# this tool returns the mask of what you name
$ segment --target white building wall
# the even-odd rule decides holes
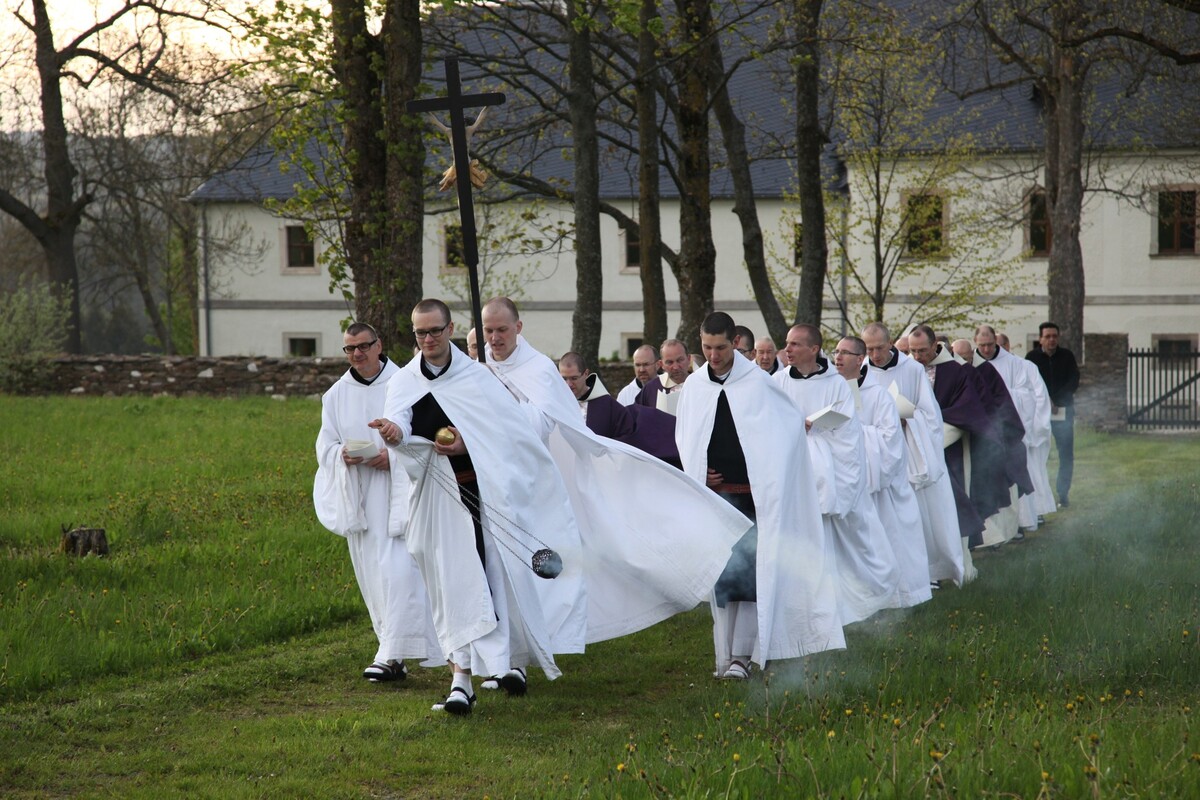
[[[1141,203],[1107,192],[1091,191],[1087,197],[1081,236],[1086,274],[1085,330],[1098,333],[1128,332],[1131,346],[1148,348],[1158,335],[1195,335],[1200,329],[1200,255],[1156,256],[1152,188],[1196,181],[1198,155],[1109,158],[1102,166],[1105,183],[1146,199]],[[261,257],[246,263],[214,262],[210,311],[204,312],[205,292],[201,286],[201,341],[204,354],[211,319],[212,354],[286,355],[286,334],[318,338],[318,355],[340,357],[341,322],[353,313],[340,298],[329,293],[329,279],[321,267],[312,274],[289,274],[281,268],[281,231],[286,223],[252,204],[208,208],[211,216],[231,212],[242,218],[262,248]],[[518,298],[526,337],[541,351],[556,357],[570,347],[575,295],[575,271],[569,239],[559,251],[530,255],[481,253],[485,270],[529,272]],[[605,312],[600,351],[602,357],[626,357],[628,337],[641,338],[641,281],[636,270],[623,269],[624,242],[616,223],[605,215],[602,219]],[[752,295],[742,256],[740,225],[729,200],[714,200],[713,220],[717,259],[715,306],[762,336],[767,329]],[[996,312],[1019,354],[1047,315],[1046,258],[1028,257],[1013,262],[1023,279],[994,287],[997,295],[1013,295],[1012,286],[1024,285],[1019,302]],[[451,301],[460,335],[471,322],[466,307],[466,278],[450,279],[442,270],[442,224],[456,219],[455,213],[427,216],[423,260],[425,294]],[[795,214],[781,199],[759,198],[759,215],[767,242],[767,259],[782,273],[784,260],[792,259],[791,222]],[[679,249],[678,204],[663,203],[663,239],[671,248]],[[679,321],[677,283],[664,263],[669,329],[674,334]],[[1024,226],[1014,226],[995,258],[1015,257],[1027,247]],[[570,223],[569,206],[547,203],[539,206],[539,221]],[[1033,184],[1026,178],[1003,187],[995,181],[982,185],[978,192],[1027,192]],[[1017,162],[988,164],[994,178]],[[866,263],[869,254],[860,243],[849,255]],[[824,322],[837,327],[838,313],[827,307]],[[785,319],[793,315],[790,298],[781,298]],[[795,294],[796,278],[784,279],[785,290]],[[633,214],[635,200],[616,201]],[[952,336],[970,335],[970,330],[944,331]]]

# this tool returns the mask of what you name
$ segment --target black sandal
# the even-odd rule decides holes
[[[403,681],[407,676],[407,669],[404,661],[392,661],[385,662],[374,662],[364,670],[363,677],[373,682]]]
[[[451,688],[447,697],[443,702],[434,704],[431,710],[442,711],[455,715],[466,715],[470,714],[477,697],[473,694],[468,695],[467,691],[460,687],[456,686]]]
[[[509,696],[524,696],[527,692],[527,682],[525,672],[520,668],[512,668],[504,675],[499,679],[500,687],[504,689]]]

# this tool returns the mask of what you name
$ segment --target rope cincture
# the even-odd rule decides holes
[[[561,557],[539,538],[502,513],[493,505],[483,502],[479,494],[437,469],[431,470],[433,459],[424,457],[413,447],[404,441],[397,445],[423,467],[426,480],[432,474],[435,484],[449,494],[455,503],[482,526],[481,508],[488,511],[489,528],[493,533],[500,532],[510,539],[512,543],[528,552],[528,557],[519,553],[503,538],[493,535],[494,540],[516,558],[524,563],[524,558],[529,558],[528,566],[537,576],[551,580],[563,571]],[[540,549],[535,550],[516,536],[514,530],[540,545]]]

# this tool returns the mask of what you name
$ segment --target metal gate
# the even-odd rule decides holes
[[[1132,428],[1200,428],[1200,353],[1191,348],[1165,350],[1160,348],[1128,351],[1128,425]]]

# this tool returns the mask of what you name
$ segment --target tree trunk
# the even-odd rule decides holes
[[[189,318],[189,347],[182,352],[189,354],[199,353],[199,288],[200,272],[199,235],[196,208],[186,204],[180,211],[177,234],[181,243],[180,269],[178,275],[173,276],[168,289],[186,300],[186,308]],[[182,349],[179,342],[173,342],[174,350],[179,353]]]
[[[45,0],[33,0],[37,65],[40,84],[40,100],[43,123],[44,174],[46,183],[47,209],[42,230],[26,227],[37,237],[46,254],[51,281],[70,297],[70,313],[67,346],[70,353],[82,353],[81,325],[78,272],[75,249],[75,236],[83,209],[91,198],[85,193],[76,199],[74,183],[77,173],[70,158],[60,82],[61,71]]]
[[[1059,326],[1063,345],[1081,353],[1084,329],[1083,309],[1085,293],[1085,278],[1080,236],[1083,199],[1082,163],[1084,146],[1083,89],[1087,67],[1083,57],[1072,49],[1059,49],[1053,68],[1045,108],[1047,196],[1053,241],[1049,258],[1047,278],[1050,319]]]
[[[819,116],[820,45],[818,27],[823,0],[795,0],[796,47],[797,149],[797,180],[802,226],[801,277],[796,310],[796,321],[820,326],[828,258],[824,201],[820,159],[824,141]]]
[[[602,253],[600,230],[598,150],[596,123],[597,107],[593,70],[591,37],[588,25],[593,17],[585,8],[582,16],[578,0],[566,0],[566,32],[569,42],[568,72],[569,86],[567,98],[574,148],[574,197],[576,284],[577,298],[573,314],[572,349],[583,357],[585,364],[595,366],[598,362],[603,296]]]
[[[387,148],[381,132],[385,130],[380,98],[382,85],[374,66],[379,52],[378,41],[368,32],[362,0],[332,0],[331,9],[335,74],[342,90],[344,143],[349,189],[349,209],[344,229],[347,269],[353,277],[356,319],[374,325],[387,348],[397,346],[395,322],[387,313],[387,297],[393,288],[382,282],[385,253],[382,233],[386,219],[384,212],[386,189]]]
[[[733,108],[724,74],[723,58],[718,47],[714,41],[710,82],[714,111],[720,127],[733,183],[735,203],[733,210],[741,222],[743,254],[755,298],[767,326],[769,336],[776,342],[785,342],[788,328],[772,288],[766,264],[762,229],[757,212],[757,207],[745,138],[745,127]]]
[[[387,215],[388,244],[384,261],[376,269],[383,292],[374,311],[376,320],[385,321],[391,348],[411,343],[411,310],[423,298],[424,166],[426,154],[422,136],[423,124],[420,118],[406,113],[406,103],[416,97],[421,78],[422,38],[418,0],[389,0],[383,33],[383,46],[386,64],[386,129],[388,133],[387,164]]]
[[[674,64],[674,73],[679,86],[676,116],[680,148],[680,223],[681,243],[676,274],[680,293],[681,317],[677,335],[692,352],[699,352],[699,327],[706,315],[712,311],[715,282],[715,249],[711,226],[711,207],[707,76],[711,74],[706,54],[711,48],[711,13],[707,0],[675,0],[681,24],[681,52]]]
[[[639,188],[639,260],[642,288],[644,323],[643,340],[657,347],[668,337],[668,328],[662,255],[659,180],[659,131],[657,115],[658,69],[657,42],[651,26],[657,17],[657,0],[642,0],[639,14],[638,65],[639,76],[635,85],[638,125]]]

